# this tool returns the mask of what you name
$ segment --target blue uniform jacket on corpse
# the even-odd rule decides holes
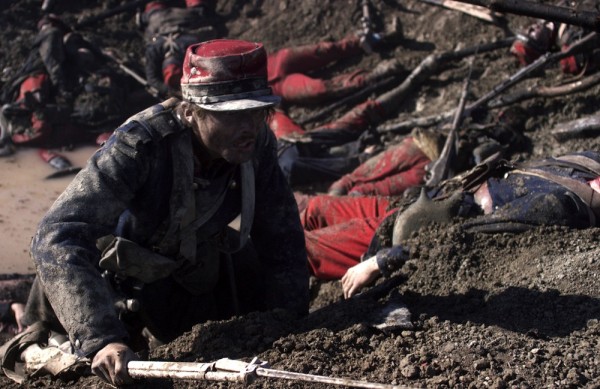
[[[593,205],[586,202],[574,187],[565,186],[559,182],[562,178],[575,181],[586,187],[592,196],[598,197],[598,193],[593,194],[593,190],[586,184],[600,175],[600,153],[593,151],[568,154],[571,159],[552,158],[509,170],[500,174],[494,174],[486,180],[492,203],[493,213],[472,217],[461,223],[461,227],[466,231],[487,233],[502,232],[517,232],[544,225],[560,225],[575,228],[586,228],[596,226],[600,223],[598,215],[597,202]],[[409,249],[401,245],[390,247],[379,247],[378,239],[376,235],[370,245],[368,255],[376,255],[378,266],[384,276],[388,276],[394,271],[400,268],[409,257]],[[473,195],[465,194],[463,201],[467,210],[473,202]],[[549,174],[546,178],[543,174],[528,174],[530,167]],[[573,163],[573,158],[580,161],[587,159],[589,166]],[[395,218],[397,213],[388,216]],[[556,181],[551,177],[557,177]]]

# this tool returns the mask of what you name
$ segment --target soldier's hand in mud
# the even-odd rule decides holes
[[[360,292],[362,288],[371,284],[379,277],[380,271],[376,260],[376,256],[373,256],[368,259],[350,268],[341,279],[344,298],[348,299]]]
[[[128,372],[127,367],[128,362],[137,358],[136,354],[124,343],[110,343],[100,350],[93,359],[91,367],[93,373],[105,381],[116,386],[119,386],[134,383]]]

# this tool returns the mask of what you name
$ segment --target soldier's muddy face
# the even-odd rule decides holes
[[[197,126],[200,139],[213,158],[224,158],[228,163],[237,164],[250,160],[254,153],[256,140],[258,132],[264,123],[265,117],[265,110],[247,110],[245,111],[215,112],[208,111],[204,117],[199,121]]]

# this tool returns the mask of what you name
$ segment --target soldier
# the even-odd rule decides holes
[[[387,32],[379,34],[359,35],[354,34],[337,41],[327,41],[281,49],[269,54],[267,59],[268,81],[275,95],[280,96],[283,104],[317,104],[345,96],[387,76],[400,72],[399,60],[385,61],[370,71],[360,69],[328,79],[316,77],[315,72],[337,61],[358,56],[375,49],[381,50],[399,42],[403,38],[399,23],[396,18]],[[178,96],[181,73],[181,64],[186,45],[217,35],[214,25],[214,1],[202,0],[186,1],[187,8],[168,7],[164,1],[154,1],[146,5],[141,21],[145,28],[146,52],[146,76],[149,83],[163,96]],[[372,117],[380,114],[377,102],[369,101],[354,109],[341,119],[320,127],[323,136],[332,139],[334,144],[341,144],[356,139],[366,128]],[[312,180],[340,178],[340,174],[349,172],[358,166],[358,160],[345,157],[325,162],[326,167],[309,167]],[[279,150],[281,165],[291,184],[298,184],[293,176],[303,176],[303,156],[298,162],[296,146],[282,139]],[[306,131],[295,123],[283,109],[277,109],[269,118],[269,125],[278,139],[301,136]],[[314,152],[322,156],[324,144],[315,140],[319,151],[301,151],[309,160]]]
[[[280,96],[284,104],[317,104],[344,96],[386,76],[394,74],[400,71],[399,61],[385,61],[377,67],[369,71],[361,69],[327,79],[316,77],[315,72],[337,61],[358,56],[375,49],[381,50],[399,42],[403,38],[399,23],[396,18],[387,31],[381,34],[351,35],[337,41],[326,41],[281,49],[269,54],[267,59],[268,81],[275,95]],[[141,23],[145,28],[146,52],[146,75],[148,82],[164,96],[178,96],[181,73],[181,65],[186,46],[191,43],[213,38],[218,34],[215,24],[215,1],[205,0],[186,0],[186,8],[170,7],[163,1],[154,1],[147,4],[141,18]],[[292,121],[284,110],[278,109],[269,119],[269,124],[277,138],[304,133],[303,129]],[[363,111],[371,108],[371,103],[366,107],[358,109],[352,120],[362,121]],[[347,122],[334,126],[342,132]]]
[[[103,54],[93,45],[81,35],[73,31],[55,15],[50,14],[43,17],[38,24],[39,31],[34,42],[34,47],[18,76],[3,90],[2,101],[11,101],[0,109],[0,156],[11,155],[20,146],[42,148],[39,155],[52,166],[58,169],[66,168],[69,164],[63,157],[45,149],[73,145],[84,142],[95,142],[99,145],[106,137],[103,133],[126,117],[125,107],[129,106],[125,90],[129,90],[127,80],[108,64]]]
[[[346,95],[395,70],[386,65],[372,71],[358,70],[328,79],[316,78],[310,74],[337,61],[357,56],[375,49],[379,50],[398,42],[402,37],[398,20],[394,20],[389,31],[381,34],[365,34],[352,35],[335,42],[328,41],[280,49],[268,55],[268,80],[274,94],[280,96],[284,103],[297,104],[315,104]],[[186,0],[186,8],[168,6],[166,1],[154,1],[147,4],[139,22],[145,29],[146,53],[146,76],[149,84],[153,86],[164,96],[177,96],[179,92],[179,80],[181,76],[181,65],[187,44],[214,38],[217,34],[215,10],[216,0]],[[278,137],[284,134],[272,125],[273,129]]]
[[[141,330],[162,342],[168,342],[200,322],[225,318],[255,310],[281,308],[301,315],[308,312],[308,274],[302,229],[293,195],[277,164],[275,138],[264,123],[278,99],[267,85],[266,54],[263,44],[236,40],[212,40],[187,47],[181,82],[183,100],[172,98],[132,117],[119,127],[54,204],[41,222],[32,243],[31,253],[37,269],[37,277],[26,307],[25,324],[42,321],[49,324],[53,330],[66,332],[76,355],[92,358],[92,371],[108,382],[118,385],[131,382],[126,365],[133,358]],[[238,231],[228,227],[241,213]]]
[[[302,212],[301,219],[305,229],[307,252],[312,271],[318,278],[331,279],[341,278],[345,297],[350,297],[382,275],[388,276],[408,259],[409,249],[405,244],[406,239],[421,228],[433,222],[448,223],[457,215],[468,219],[460,225],[465,231],[486,233],[501,232],[519,232],[542,225],[561,225],[576,228],[599,226],[600,208],[600,152],[589,151],[515,165],[501,163],[495,166],[479,165],[463,178],[463,189],[452,193],[444,194],[437,189],[431,191],[428,196],[423,192],[417,201],[401,212],[391,209],[389,198],[377,197],[316,197],[309,201],[306,210]],[[383,247],[378,236],[386,233],[377,230],[380,226],[393,225],[392,247]],[[434,194],[442,199],[435,201],[428,199]],[[395,218],[395,223],[383,222],[388,218]]]
[[[168,6],[166,1],[153,1],[147,4],[139,19],[139,25],[144,28],[144,39],[146,44],[145,55],[145,73],[148,84],[156,89],[160,96],[166,97],[171,96],[180,96],[180,80],[182,76],[182,66],[186,49],[191,44],[216,38],[217,34],[212,16],[214,12],[215,0],[186,0],[186,8]]]
[[[337,148],[348,152],[334,155],[330,152],[316,149],[312,143],[296,143],[293,148],[289,144],[280,154],[280,164],[293,185],[312,184],[319,181],[327,182],[335,181],[329,186],[328,194],[338,196],[350,194],[357,195],[399,196],[407,189],[422,184],[431,162],[437,159],[443,147],[443,136],[440,130],[428,130],[416,129],[412,134],[403,138],[399,143],[387,146],[384,151],[377,150],[377,143],[365,136],[360,136],[358,141]],[[506,159],[512,153],[524,152],[530,148],[530,141],[524,134],[526,114],[518,107],[504,110],[489,124],[474,123],[465,124],[459,133],[457,158],[451,163],[451,171],[458,172],[466,170],[496,153],[500,153]],[[353,116],[348,115],[332,123],[340,129],[351,129],[351,125],[342,125],[352,121]],[[310,138],[321,140],[319,130],[307,133]],[[361,131],[360,126],[355,126],[357,132]],[[339,131],[338,136],[342,135],[345,131]],[[309,157],[302,156],[311,153]]]
[[[509,51],[516,57],[520,64],[524,66],[531,63],[547,52],[557,50],[566,51],[575,42],[590,32],[581,27],[553,22],[540,19],[528,26],[517,38]],[[560,66],[563,73],[574,75],[593,72],[597,69],[600,58],[597,50],[600,46],[600,42],[596,42],[596,46],[591,50],[564,58],[560,60]],[[582,10],[595,11],[598,5],[598,0],[585,0],[574,2],[574,12]],[[562,0],[556,2],[558,6],[567,7],[569,2]]]
[[[390,146],[380,153],[368,159],[350,173],[345,175],[329,186],[328,195],[364,195],[397,196],[402,195],[404,191],[422,183],[433,161],[439,157],[443,147],[443,137],[438,130],[424,130],[416,129],[411,135],[406,137],[399,143]],[[450,172],[463,172],[498,152],[502,158],[510,158],[512,154],[525,151],[530,148],[530,141],[524,134],[526,115],[522,109],[516,107],[503,110],[492,123],[484,125],[477,123],[464,124],[459,133],[457,156],[450,164]]]
[[[284,48],[270,54],[268,58],[268,76],[269,82],[275,94],[282,97],[283,103],[296,104],[317,104],[344,96],[386,76],[393,75],[401,70],[398,61],[392,60],[383,62],[375,68],[368,71],[361,69],[335,76],[331,79],[317,78],[313,76],[315,72],[335,62],[369,53],[374,48],[381,50],[399,42],[402,38],[399,22],[395,19],[387,32],[380,34],[372,34],[365,36],[358,34],[348,36],[340,40],[331,42],[327,41],[293,47]],[[280,132],[274,128],[277,136],[289,134],[290,130]],[[369,42],[369,46],[365,47],[365,42]]]

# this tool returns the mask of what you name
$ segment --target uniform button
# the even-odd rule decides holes
[[[230,189],[236,189],[238,186],[237,182],[234,180],[232,181],[231,182],[229,186]]]
[[[79,349],[80,347],[81,349],[81,341],[78,339],[76,339],[75,342],[75,347]]]
[[[195,181],[193,184],[194,185],[192,185],[194,190],[198,190],[198,185]]]

